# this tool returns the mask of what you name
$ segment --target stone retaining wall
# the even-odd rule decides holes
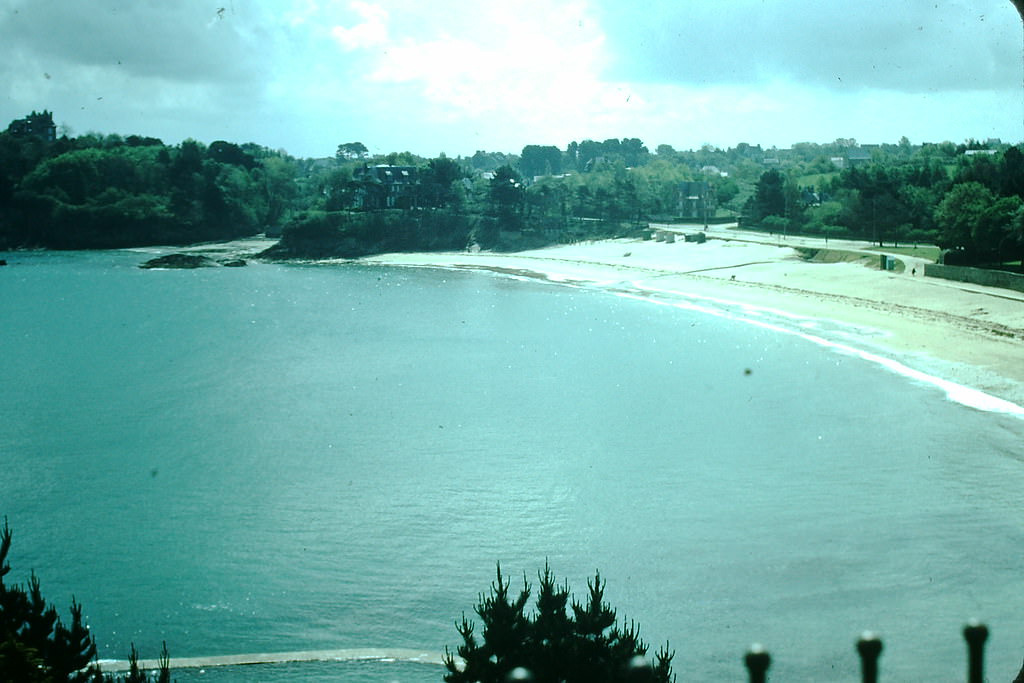
[[[925,276],[933,277],[1007,289],[1024,292],[1024,275],[1003,271],[957,266],[950,266],[935,264],[926,264],[924,272]]]

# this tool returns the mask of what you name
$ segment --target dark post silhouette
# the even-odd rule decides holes
[[[862,679],[863,683],[877,683],[878,679],[878,659],[882,651],[883,647],[881,640],[872,632],[864,632],[858,641],[856,647],[861,659],[862,675]]]
[[[745,657],[745,663],[749,673],[749,683],[764,683],[767,679],[767,671],[770,666],[771,658],[769,654],[758,644],[753,644]]]
[[[984,646],[988,636],[988,630],[986,626],[976,621],[972,620],[964,627],[963,634],[968,646],[968,683],[983,683],[984,677],[983,673],[984,663]]]

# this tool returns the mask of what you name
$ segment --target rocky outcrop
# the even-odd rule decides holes
[[[204,256],[196,254],[174,253],[148,260],[144,263],[139,265],[140,268],[149,269],[192,269],[202,267],[209,267],[218,265],[216,261]]]
[[[142,268],[151,269],[186,269],[221,266],[228,267],[243,267],[247,265],[247,261],[242,258],[225,258],[216,260],[202,254],[184,253],[174,253],[152,259],[138,266]]]

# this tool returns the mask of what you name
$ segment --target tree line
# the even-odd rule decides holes
[[[762,173],[746,206],[747,221],[773,231],[863,239],[879,243],[933,243],[948,251],[945,263],[1008,265],[1015,260],[1024,268],[1024,156],[1018,146],[966,155],[966,148],[951,156],[926,149],[907,155],[878,155],[865,164],[817,175],[769,168]]]
[[[905,137],[895,144],[859,145],[851,138],[824,144],[799,143],[786,150],[741,143],[725,150],[707,144],[696,150],[677,150],[664,143],[652,151],[638,138],[572,141],[564,149],[551,145],[526,145],[519,154],[480,151],[465,157],[424,158],[407,152],[371,155],[363,142],[342,142],[333,158],[301,159],[251,143],[185,141],[174,146],[140,135],[88,135],[47,140],[10,131],[0,133],[0,247],[102,248],[224,240],[263,233],[282,237],[276,256],[357,256],[383,250],[512,249],[639,233],[650,222],[733,218],[769,230],[894,242],[909,241],[938,243],[962,261],[995,262],[1019,259],[1024,251],[1024,156],[1019,148],[993,141],[912,145]]]
[[[240,146],[220,141],[207,146],[191,139],[171,147],[154,138],[135,136],[101,136],[64,137],[51,142],[7,132],[0,134],[0,248],[37,247],[64,249],[110,248],[158,244],[178,244],[230,239],[255,234],[284,218],[295,195],[295,166],[280,154],[252,145]]]

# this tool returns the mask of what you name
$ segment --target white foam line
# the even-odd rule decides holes
[[[975,389],[916,370],[894,359],[818,336],[759,319],[743,316],[690,302],[669,302],[634,294],[619,292],[621,297],[705,313],[753,325],[773,331],[793,335],[840,353],[857,357],[881,366],[888,370],[923,384],[934,386],[944,392],[949,400],[982,411],[1005,414],[1024,419],[1024,407]],[[804,320],[804,318],[768,309],[761,309],[739,304],[742,309],[756,314],[762,311],[780,315],[791,320]],[[720,304],[731,304],[725,300],[705,299]],[[682,293],[660,291],[677,296],[689,296]]]
[[[253,653],[200,657],[170,658],[170,669],[203,668],[264,664],[277,664],[297,662],[326,662],[331,661],[342,662],[367,661],[420,663],[439,666],[443,665],[443,658],[440,653],[401,648],[360,648],[348,649],[309,650],[271,653]],[[129,662],[125,660],[100,660],[99,665],[101,670],[106,673],[129,671]],[[154,670],[159,668],[159,662],[155,660],[139,660],[139,667],[143,670]]]
[[[810,326],[815,319],[792,314],[782,310],[755,306],[739,302],[695,295],[677,291],[643,287],[636,281],[621,283],[643,293],[668,295],[678,300],[672,302],[655,299],[643,295],[618,291],[612,292],[621,297],[705,313],[754,325],[767,329],[797,336],[817,344],[848,355],[856,356],[913,380],[941,389],[951,401],[982,411],[1005,414],[1024,419],[1024,407],[977,390],[911,368],[893,359],[779,325],[750,317],[763,315],[796,321],[803,327]],[[568,278],[562,274],[546,272],[547,280],[554,284],[582,289],[606,290],[613,282],[591,280],[584,283],[580,278]],[[744,311],[746,316],[728,312],[706,305],[700,305],[695,301],[703,301],[716,305]],[[515,278],[536,281],[534,277],[522,275],[510,275]],[[426,267],[440,267],[429,263]],[[853,326],[844,325],[849,329],[857,329]],[[498,274],[511,276],[502,272]]]

